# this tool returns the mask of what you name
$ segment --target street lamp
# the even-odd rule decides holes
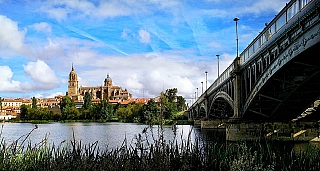
[[[237,56],[238,58],[238,20],[240,20],[240,19],[236,17],[237,18],[234,18],[235,23],[236,21],[236,38],[237,48],[236,46],[237,50],[236,48]]]
[[[196,101],[196,91],[195,93],[195,103]]]
[[[219,73],[219,56],[221,55],[217,54],[216,57],[217,55],[218,68],[218,78],[220,74]]]
[[[203,82],[201,82],[202,86],[202,95],[203,93]]]
[[[197,92],[197,99],[199,95],[198,92],[198,88],[196,88]]]
[[[206,91],[207,89],[207,76],[208,72],[206,71],[205,70],[206,78]]]

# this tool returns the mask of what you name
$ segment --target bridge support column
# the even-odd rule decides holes
[[[201,128],[201,120],[194,120],[194,127],[199,128]]]
[[[226,123],[225,125],[226,120],[219,119],[215,119],[213,120],[201,120],[201,129],[225,129],[226,127]]]
[[[235,79],[234,80],[234,116],[232,117],[237,118],[239,118],[240,117],[239,110],[241,103],[240,105],[241,93],[241,76],[239,72],[240,70],[240,57],[238,57],[234,60],[233,65],[234,63],[234,69],[232,74]]]
[[[285,141],[299,141],[303,142],[310,141],[320,141],[320,132],[319,125],[315,123],[311,122],[293,123],[271,122],[264,123],[250,122],[252,123],[246,122],[236,122],[230,123],[226,126],[226,141],[244,141],[263,140],[268,139],[272,140]]]

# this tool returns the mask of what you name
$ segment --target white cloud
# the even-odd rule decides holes
[[[0,80],[0,92],[21,92],[21,83],[18,81],[12,80],[13,74],[13,73],[10,67],[8,66],[0,66],[0,71],[1,75]]]
[[[158,96],[161,91],[170,88],[177,87],[180,95],[183,95],[187,97],[194,94],[196,87],[200,88],[200,82],[205,80],[205,76],[204,71],[208,71],[210,74],[208,79],[212,81],[217,72],[215,67],[214,69],[212,65],[213,61],[207,62],[192,62],[186,59],[182,56],[177,55],[175,52],[167,52],[159,54],[155,53],[149,54],[139,54],[127,56],[110,56],[97,54],[94,60],[89,59],[82,55],[77,58],[82,63],[75,62],[75,69],[78,75],[82,80],[80,86],[87,82],[86,86],[98,86],[102,84],[106,74],[109,72],[114,84],[128,89],[132,93],[134,97],[153,97]],[[226,57],[223,53],[221,56],[221,73],[224,68]]]
[[[53,98],[57,96],[64,95],[62,92],[56,92],[51,94],[45,93],[39,93],[35,95],[34,96],[34,97],[39,98]]]
[[[83,0],[85,1],[71,0],[62,0],[58,1],[48,1],[45,3],[43,5],[40,9],[42,11],[48,14],[49,14],[50,17],[54,18],[59,21],[66,19],[66,18],[75,12],[80,12],[77,14],[84,15],[90,15],[93,13],[91,12],[96,12],[94,5],[90,2]]]
[[[240,14],[246,13],[250,13],[259,14],[265,11],[269,11],[274,10],[272,11],[279,12],[284,6],[285,2],[289,1],[287,0],[280,0],[282,1],[276,0],[261,0],[259,1],[254,1],[254,3],[247,3],[252,5],[251,6],[247,6],[238,11],[238,13],[242,13]]]
[[[125,4],[118,1],[111,1],[107,2],[101,2],[97,10],[97,14],[102,17],[110,17],[123,16],[127,16],[133,13],[134,10],[130,8],[130,7]]]
[[[35,29],[35,30],[39,32],[50,33],[52,32],[52,28],[50,24],[49,26],[49,24],[45,22],[40,22],[42,23],[37,23],[31,26]]]
[[[59,21],[67,19],[69,17],[77,17],[75,18],[84,17],[111,18],[121,16],[128,16],[134,14],[138,14],[153,13],[154,8],[163,9],[167,9],[176,10],[176,7],[181,4],[178,0],[149,0],[151,1],[139,0],[135,1],[129,0],[120,0],[100,1],[95,4],[86,0],[62,0],[58,1],[46,1],[40,9],[51,17]]]
[[[132,74],[130,77],[129,76],[125,82],[125,87],[130,87],[132,89],[142,89],[143,87],[143,85],[139,82],[139,78],[138,78],[137,74]]]
[[[150,39],[150,33],[147,31],[142,29],[140,30],[139,31],[140,42],[145,44],[149,44],[151,40]]]
[[[44,61],[38,60],[35,62],[30,62],[26,65],[24,66],[24,70],[27,75],[34,81],[36,87],[38,87],[45,90],[52,89],[58,87],[59,83],[59,81],[54,72]]]
[[[0,48],[5,50],[8,48],[12,50],[15,50],[19,51],[21,50],[24,44],[24,41],[26,30],[20,31],[18,27],[18,24],[5,16],[1,15],[0,16],[0,23],[1,27],[0,36]]]

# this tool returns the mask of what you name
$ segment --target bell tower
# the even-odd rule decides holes
[[[76,72],[74,71],[74,67],[72,63],[72,69],[69,75],[68,84],[68,96],[72,98],[73,96],[77,96],[78,94],[78,87],[79,89],[78,82],[78,78]]]
[[[104,86],[111,87],[112,87],[112,80],[109,75],[110,74],[107,74],[107,78],[105,78],[104,85]]]

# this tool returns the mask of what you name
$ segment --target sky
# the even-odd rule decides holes
[[[81,86],[101,86],[108,73],[115,84],[127,90],[135,97],[157,97],[161,91],[171,88],[178,88],[178,94],[186,98],[187,102],[194,98],[197,87],[199,96],[205,84],[206,78],[205,71],[209,72],[207,76],[208,86],[214,82],[218,75],[216,54],[220,55],[219,62],[220,74],[231,64],[236,55],[236,27],[233,18],[238,17],[239,53],[243,51],[254,38],[263,30],[266,22],[270,22],[279,11],[284,7],[289,0],[163,0],[5,0],[0,0],[0,97],[7,98],[29,98],[33,97],[42,98],[53,97],[57,95],[66,95],[68,78],[73,63]]]

